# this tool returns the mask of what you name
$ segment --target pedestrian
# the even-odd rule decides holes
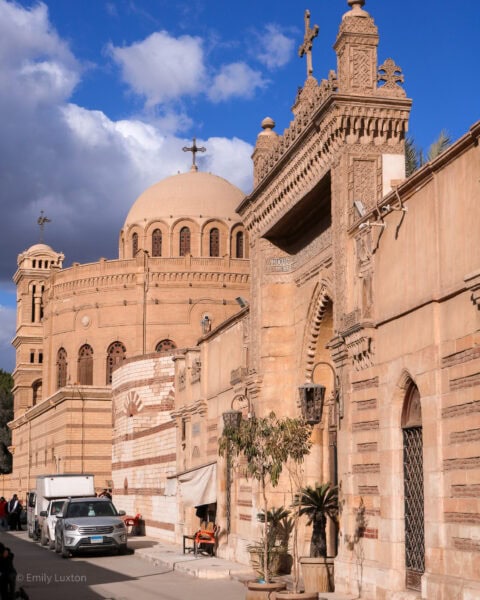
[[[112,497],[108,490],[106,488],[101,492],[100,497],[104,497],[110,499],[111,501]]]
[[[9,548],[5,547],[4,544],[0,543],[0,600],[10,600],[15,598],[16,579],[17,573],[13,563],[14,555]]]
[[[0,531],[4,531],[8,529],[7,518],[7,502],[3,496],[1,497],[0,498]]]
[[[7,505],[7,510],[8,520],[10,531],[14,531],[17,530],[22,531],[20,520],[20,515],[22,511],[22,506],[18,498],[17,494],[14,494],[10,500]]]

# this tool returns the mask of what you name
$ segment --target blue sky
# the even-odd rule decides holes
[[[15,329],[15,290],[12,281],[18,254],[40,239],[36,222],[41,210],[52,220],[45,228],[45,242],[66,255],[65,264],[117,257],[118,234],[131,204],[146,187],[172,173],[188,170],[191,158],[180,150],[194,137],[208,149],[199,159],[200,168],[219,174],[249,193],[252,185],[251,153],[264,116],[273,117],[281,134],[292,118],[290,110],[298,87],[305,81],[306,65],[296,54],[304,35],[304,10],[321,29],[313,50],[314,75],[321,80],[337,65],[333,47],[342,15],[348,10],[347,0],[175,0],[47,0],[43,3],[0,0],[0,187],[2,214],[0,245],[0,368],[11,371],[15,361],[10,343]],[[374,18],[380,33],[379,64],[391,56],[403,70],[407,95],[414,100],[409,133],[424,150],[445,128],[454,141],[480,118],[480,78],[478,74],[478,33],[480,29],[480,5],[477,0],[464,0],[460,2],[367,0],[365,8]]]

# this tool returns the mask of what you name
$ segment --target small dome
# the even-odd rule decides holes
[[[31,253],[39,254],[46,253],[53,254],[57,254],[51,247],[43,243],[39,243],[30,247],[26,252]]]
[[[193,171],[169,177],[153,185],[140,195],[131,208],[124,223],[125,229],[135,224],[142,225],[150,221],[163,218],[194,217],[207,217],[240,219],[235,210],[245,195],[241,190],[221,177],[200,171]]]

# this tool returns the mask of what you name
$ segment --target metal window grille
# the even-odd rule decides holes
[[[421,590],[421,577],[425,569],[424,515],[424,492],[423,469],[423,439],[421,427],[403,429],[404,451],[404,481],[405,503],[405,546],[406,568],[406,587],[410,589]]]

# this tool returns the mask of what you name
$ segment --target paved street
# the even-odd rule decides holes
[[[245,588],[240,582],[229,580],[211,580],[199,579],[174,572],[169,568],[162,568],[136,556],[85,555],[63,560],[60,555],[29,540],[26,532],[19,533],[0,533],[0,540],[14,552],[19,585],[23,586],[32,600],[53,600],[57,599],[80,600],[96,600],[100,599],[121,600],[225,600],[243,600],[245,596]]]

